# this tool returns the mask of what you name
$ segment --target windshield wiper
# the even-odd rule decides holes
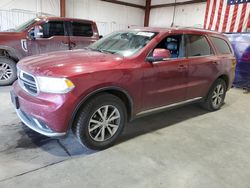
[[[101,49],[103,50],[100,49],[100,52],[108,53],[113,54],[117,52],[107,51],[109,50],[105,50]]]
[[[109,51],[104,49],[100,49],[96,48],[96,49],[88,47],[85,49],[89,49],[93,51],[97,51],[103,53],[108,53],[113,54],[117,52],[115,52]]]

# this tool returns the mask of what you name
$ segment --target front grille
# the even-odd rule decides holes
[[[34,77],[33,75],[32,77],[32,75],[20,70],[19,77],[19,82],[22,88],[29,93],[33,94],[33,95],[38,93],[38,91],[36,81]]]

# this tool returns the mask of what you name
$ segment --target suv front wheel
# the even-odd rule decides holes
[[[202,105],[205,108],[210,111],[214,111],[219,110],[224,103],[224,101],[227,89],[225,81],[222,79],[217,79],[211,88],[205,101]]]
[[[6,57],[0,57],[0,86],[3,86],[12,84],[17,78],[17,73],[16,64],[13,60]]]
[[[106,93],[97,96],[93,98],[88,102],[84,106],[79,113],[74,126],[73,127],[73,132],[76,136],[80,142],[82,144],[92,149],[99,150],[105,149],[113,145],[116,140],[121,133],[123,129],[126,122],[127,113],[126,112],[126,108],[123,102],[117,97],[111,94],[106,94]]]

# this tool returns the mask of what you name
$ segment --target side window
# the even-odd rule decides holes
[[[197,56],[203,56],[212,54],[212,50],[205,36],[199,35],[185,35],[185,46],[186,52],[188,57]]]
[[[232,52],[228,44],[225,40],[215,37],[210,37],[213,43],[220,54],[231,54]]]
[[[161,41],[156,47],[157,48],[163,48],[169,50],[171,54],[171,58],[179,58],[184,56],[183,50],[182,39],[182,35],[171,35],[173,36],[168,36]]]
[[[74,36],[78,36],[89,37],[93,36],[93,34],[92,25],[89,23],[73,22],[72,23],[72,35]]]
[[[42,25],[43,33],[43,38],[49,38],[53,36],[63,36],[65,35],[64,26],[64,22],[62,21],[50,21]]]

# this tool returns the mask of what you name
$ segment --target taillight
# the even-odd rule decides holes
[[[233,59],[232,62],[232,68],[235,69],[236,67],[237,62],[236,59]]]

